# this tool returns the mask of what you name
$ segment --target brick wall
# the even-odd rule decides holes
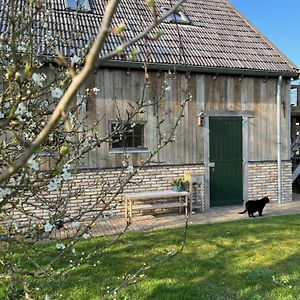
[[[73,180],[68,183],[68,186],[64,186],[61,194],[53,192],[45,196],[48,202],[53,203],[53,207],[49,210],[46,209],[47,205],[40,209],[35,209],[35,206],[25,208],[31,211],[32,219],[39,217],[41,223],[44,220],[49,220],[50,216],[54,214],[67,212],[67,216],[77,215],[84,211],[86,212],[85,218],[89,218],[98,213],[100,208],[104,205],[100,196],[103,194],[102,189],[110,188],[113,190],[119,186],[112,185],[120,175],[122,171],[109,169],[110,170],[88,171],[78,173]],[[174,166],[148,167],[141,170],[133,179],[129,185],[125,188],[124,192],[133,192],[171,189],[170,180],[183,176],[184,172],[204,175],[204,165],[190,165],[188,166]],[[254,162],[248,164],[248,200],[258,199],[264,196],[269,196],[272,201],[277,201],[277,166],[276,162]],[[282,198],[283,202],[292,201],[292,193],[291,178],[292,170],[290,162],[283,162],[282,167],[282,190],[283,194]],[[124,215],[124,206],[119,195],[110,207],[106,209],[107,216],[112,215]],[[71,190],[73,194],[67,200],[65,205],[55,208],[62,196],[67,195],[67,190]],[[19,211],[14,213],[13,219],[26,220],[24,214]],[[103,201],[109,200],[110,194],[108,193]],[[32,203],[36,204],[38,200],[34,199]]]
[[[108,169],[106,170],[79,172],[68,184],[64,186],[61,193],[56,192],[52,192],[47,195],[42,196],[40,202],[38,198],[32,199],[31,205],[25,209],[30,210],[31,218],[34,222],[38,217],[43,224],[44,220],[48,220],[54,215],[62,215],[69,219],[79,215],[83,212],[85,213],[82,219],[88,219],[97,214],[111,198],[114,191],[120,187],[120,181],[124,179],[127,175],[116,169]],[[184,172],[203,174],[203,165],[193,165],[191,166],[176,166],[148,167],[141,170],[130,182],[125,188],[123,192],[129,192],[150,191],[171,189],[170,180],[183,176]],[[124,215],[124,205],[121,200],[120,194],[110,206],[106,208],[104,218],[113,215]],[[26,217],[21,211],[14,211],[13,220],[26,221]],[[59,201],[65,196],[64,205],[59,206]],[[103,190],[107,192],[105,197],[102,200]],[[42,202],[51,204],[52,208],[47,210],[48,205]],[[40,203],[40,209],[36,209],[37,203]],[[72,191],[71,196],[67,191]]]
[[[248,200],[256,200],[265,196],[269,196],[271,201],[278,201],[277,192],[278,187],[277,174],[277,162],[255,162],[253,163],[249,163],[248,168]],[[282,164],[282,202],[288,202],[292,201],[292,164],[288,161],[284,161]]]

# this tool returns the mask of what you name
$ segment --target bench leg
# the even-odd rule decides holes
[[[128,216],[128,202],[126,198],[125,200],[125,217],[127,220]]]
[[[129,200],[129,215],[132,220],[132,202],[133,201]]]
[[[187,196],[185,196],[185,215],[188,216],[188,201],[189,197]]]

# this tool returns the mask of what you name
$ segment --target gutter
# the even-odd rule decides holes
[[[282,155],[281,150],[282,146],[281,139],[281,94],[282,76],[279,76],[277,86],[276,106],[277,108],[277,171],[278,191],[277,189],[278,203],[282,205]]]
[[[295,69],[294,72],[290,71],[270,71],[266,70],[246,69],[219,67],[192,66],[190,65],[168,64],[160,63],[162,64],[152,63],[147,63],[148,70],[166,70],[164,71],[173,70],[194,73],[201,73],[224,74],[228,74],[244,76],[249,76],[272,77],[277,77],[279,76],[288,78],[299,79],[299,70]],[[144,65],[144,62],[135,62],[115,60],[111,60],[100,65],[103,67],[121,68],[138,69],[142,69]]]

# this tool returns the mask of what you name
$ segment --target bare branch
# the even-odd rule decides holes
[[[125,49],[130,46],[134,44],[141,39],[147,36],[154,28],[165,20],[168,16],[176,11],[186,0],[181,0],[175,5],[165,13],[164,13],[162,17],[158,19],[155,19],[153,23],[138,35],[130,40],[121,44],[118,48],[111,52],[106,55],[99,60],[98,66],[111,59],[119,54],[120,54],[120,49]]]
[[[84,66],[80,73],[74,77],[70,85],[61,99],[58,104],[46,125],[29,147],[13,165],[9,167],[6,171],[0,178],[0,183],[4,182],[8,179],[20,169],[24,166],[33,153],[35,153],[39,147],[45,140],[48,136],[55,128],[61,119],[65,111],[71,103],[78,90],[94,68],[94,63],[109,31],[109,29],[112,19],[117,7],[119,0],[111,0],[108,5],[106,9],[104,17],[97,36],[95,41],[86,58],[86,61]]]
[[[94,61],[95,62],[99,52],[103,45],[107,36],[111,22],[119,1],[117,0],[111,0],[108,5],[98,34],[96,39],[86,58],[85,64],[82,70],[74,78],[56,107],[47,124],[32,143],[26,152],[24,152],[18,160],[11,166],[5,172],[0,178],[0,184],[7,180],[26,164],[31,155],[35,153],[48,136],[54,130],[72,101],[78,90],[95,67]],[[120,47],[123,49],[135,43],[144,37],[159,24],[180,7],[186,0],[181,0],[173,7],[168,11],[159,19],[154,21],[152,25],[151,25],[141,33],[129,41],[123,44],[111,53],[100,59],[99,64],[100,65],[115,56],[118,55]]]

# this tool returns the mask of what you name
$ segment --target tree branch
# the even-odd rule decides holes
[[[71,83],[55,109],[48,122],[43,129],[37,136],[30,146],[27,151],[25,151],[13,165],[9,167],[6,171],[0,178],[0,183],[2,183],[9,179],[9,178],[25,165],[29,158],[37,151],[39,147],[46,139],[50,133],[54,130],[61,119],[63,114],[66,109],[71,103],[77,91],[92,71],[94,68],[94,62],[97,58],[98,54],[104,43],[109,30],[112,19],[117,7],[119,0],[111,0],[106,8],[105,14],[97,36],[95,41],[86,58],[85,64],[82,70],[73,79]]]
[[[106,9],[105,14],[96,39],[86,58],[85,64],[83,68],[73,79],[57,106],[46,125],[29,147],[12,166],[10,166],[0,178],[0,184],[7,180],[20,169],[24,166],[30,157],[37,151],[39,147],[46,139],[51,132],[53,132],[64,114],[65,110],[69,107],[76,93],[95,67],[94,63],[105,41],[114,14],[117,8],[119,0],[111,0]],[[135,43],[144,37],[154,28],[180,7],[186,0],[181,0],[173,7],[163,15],[160,19],[156,20],[146,29],[138,35],[129,41],[120,45],[123,49]],[[119,47],[101,59],[98,66],[120,53]]]
[[[157,19],[148,27],[138,35],[133,38],[130,40],[121,44],[118,48],[109,53],[105,56],[99,59],[98,65],[99,66],[110,59],[111,59],[119,54],[120,54],[120,49],[125,49],[130,46],[134,44],[141,39],[146,36],[158,25],[163,22],[166,18],[177,10],[186,0],[180,0],[179,2],[164,14],[161,18]]]

